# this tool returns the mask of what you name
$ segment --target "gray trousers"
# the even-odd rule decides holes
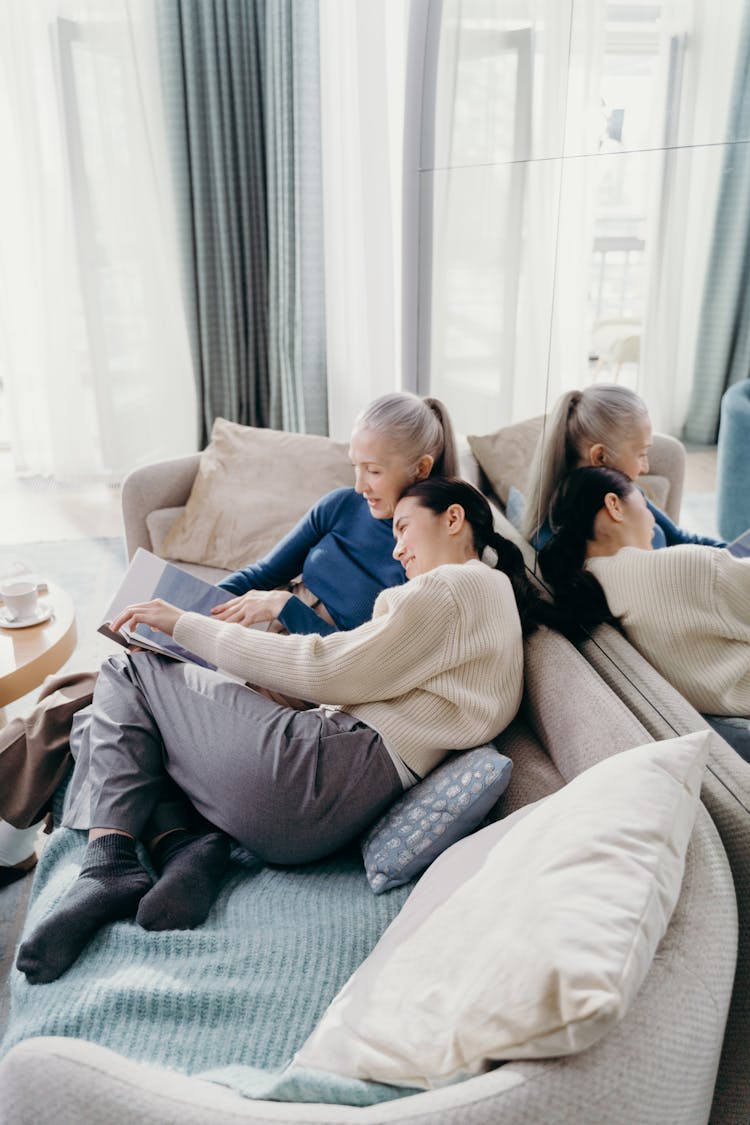
[[[378,733],[346,712],[329,712],[316,708],[300,712],[275,703],[249,688],[200,667],[145,652],[110,657],[102,666],[91,706],[78,717],[71,741],[78,750],[64,821],[68,826],[120,828],[139,839],[184,823],[178,804],[164,804],[170,777],[203,817],[266,862],[290,864],[311,861],[335,850],[362,832],[403,790],[399,775]],[[158,825],[151,817],[159,807]]]

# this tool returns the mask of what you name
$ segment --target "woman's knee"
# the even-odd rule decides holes
[[[118,682],[124,678],[132,681],[132,673],[130,656],[127,652],[113,654],[106,658],[101,667],[98,681],[95,690],[95,696],[102,683],[102,679],[106,683]]]

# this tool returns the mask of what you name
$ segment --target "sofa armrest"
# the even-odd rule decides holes
[[[153,550],[152,542],[145,518],[153,511],[164,508],[179,507],[185,504],[189,496],[200,461],[200,452],[180,458],[165,460],[135,469],[123,481],[121,499],[124,529],[128,558],[132,558],[136,548],[141,547],[147,550]]]
[[[739,941],[735,982],[715,1091],[711,1121],[718,1125],[731,1125],[736,1121],[750,1119],[750,1039],[747,1034],[750,1017],[750,766],[717,734],[713,732],[710,755],[702,791],[702,800],[717,827],[731,867],[738,905]],[[709,730],[709,724],[673,686],[660,675],[618,631],[607,625],[600,625],[581,647],[581,652],[655,739],[665,739],[697,730]]]
[[[679,519],[683,492],[686,463],[686,449],[678,439],[666,434],[656,433],[653,436],[653,443],[649,453],[650,474],[662,476],[668,480],[670,485],[664,512],[676,523],[679,523]]]

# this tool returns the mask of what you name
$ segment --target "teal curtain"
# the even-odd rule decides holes
[[[325,435],[328,431],[325,320],[322,174],[321,157],[320,90],[317,0],[270,0],[266,18],[266,53],[268,80],[266,95],[266,145],[269,229],[269,361],[272,427]]]
[[[750,141],[750,37],[750,8],[748,4],[739,41],[730,108],[728,141],[714,226],[714,233],[703,297],[693,386],[683,437],[690,442],[712,444],[717,438],[721,398],[727,387],[750,376]]]
[[[217,415],[245,424],[327,433],[319,79],[316,0],[170,0],[158,0],[158,24],[165,107],[183,262],[184,292],[197,386],[203,444]]]

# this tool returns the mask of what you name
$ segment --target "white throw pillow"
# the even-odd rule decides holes
[[[557,792],[449,848],[428,870],[372,953],[347,982],[297,1055],[294,1063],[352,1077],[423,1088],[437,1087],[484,1071],[490,1061],[567,1055],[588,1048],[624,1016],[646,976],[678,898],[710,741],[707,731],[624,751],[591,767]]]

